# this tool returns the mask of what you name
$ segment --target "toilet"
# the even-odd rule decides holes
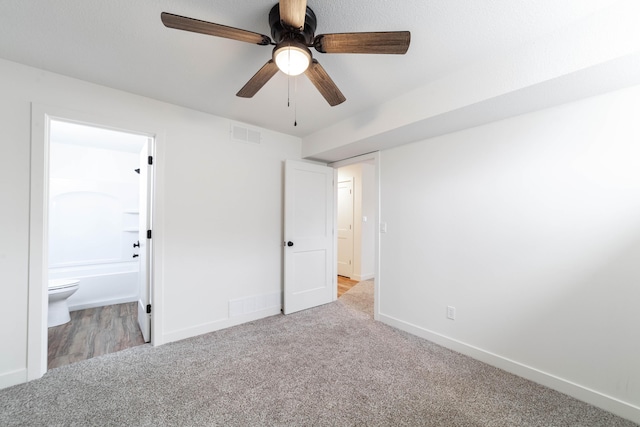
[[[79,289],[79,280],[73,279],[51,279],[48,284],[48,327],[51,327],[61,325],[70,321],[70,317],[67,299]]]

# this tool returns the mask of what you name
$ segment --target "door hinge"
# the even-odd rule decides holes
[[[151,239],[152,237],[152,230],[147,230],[147,239]]]
[[[146,307],[146,313],[149,314],[151,313],[151,304],[148,304]]]
[[[148,156],[148,163],[149,165],[153,165],[153,158],[152,156]]]

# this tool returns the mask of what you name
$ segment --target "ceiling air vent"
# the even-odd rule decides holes
[[[259,131],[248,128],[244,126],[232,123],[231,126],[230,136],[232,141],[237,142],[251,143],[258,144],[261,142],[261,135]]]

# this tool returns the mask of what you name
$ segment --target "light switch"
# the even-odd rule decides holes
[[[387,223],[385,222],[381,222],[380,225],[380,232],[383,233],[387,233]]]
[[[365,224],[367,221],[367,216],[363,216],[362,220]]]

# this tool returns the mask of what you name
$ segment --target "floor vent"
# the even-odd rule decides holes
[[[247,127],[232,123],[231,126],[231,133],[230,131],[231,140],[235,142],[239,142],[259,144],[261,141],[261,135],[259,131],[248,128]]]
[[[270,309],[279,309],[281,306],[282,296],[282,292],[273,292],[273,293],[257,295],[238,299],[230,300],[229,303],[229,317],[233,317],[251,314]]]

